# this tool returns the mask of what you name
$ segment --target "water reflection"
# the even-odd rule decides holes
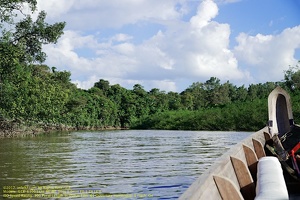
[[[245,138],[250,133],[216,132],[178,131],[128,131],[80,132],[39,136],[32,138],[1,139],[0,152],[0,193],[3,186],[12,185],[20,186],[29,185],[47,186],[52,185],[66,185],[77,191],[84,190],[101,190],[101,194],[112,195],[117,195],[118,199],[133,199],[127,195],[139,194],[141,199],[177,199],[196,178],[233,144]],[[96,199],[86,197],[83,199]]]

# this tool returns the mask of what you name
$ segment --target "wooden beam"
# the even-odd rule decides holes
[[[263,133],[264,135],[265,140],[265,144],[267,144],[271,146],[273,146],[273,141],[270,133],[264,131]]]
[[[224,177],[218,176],[214,175],[216,176],[213,176],[214,180],[216,184],[220,194],[223,200],[243,200],[243,197],[238,189],[233,183],[230,179]]]
[[[264,149],[264,148],[261,142],[253,138],[252,139],[252,140],[254,148],[256,154],[258,159],[259,159],[266,156]]]
[[[255,197],[255,185],[248,169],[244,162],[239,159],[234,157],[230,157],[232,164],[234,169],[240,186],[240,190],[245,200],[253,200]]]
[[[254,151],[249,147],[245,145],[243,145],[243,148],[247,163],[249,169],[254,183],[256,183],[257,177],[257,167],[258,159]]]
[[[265,140],[267,141],[272,139],[271,135],[269,135],[271,134],[267,132],[263,132],[264,134]]]

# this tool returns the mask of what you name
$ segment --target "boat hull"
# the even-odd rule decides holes
[[[185,192],[179,199],[183,200],[184,199],[194,200],[198,199],[209,200],[207,199],[221,200],[222,198],[219,191],[214,179],[214,176],[219,176],[224,177],[228,179],[233,183],[235,187],[240,189],[240,185],[238,180],[234,169],[230,157],[238,158],[246,164],[247,162],[245,154],[244,147],[245,146],[249,147],[255,152],[252,139],[255,139],[265,145],[265,141],[264,132],[268,132],[268,127],[264,127],[264,128],[252,134],[241,142],[235,145],[227,152],[218,159],[217,159],[215,163],[200,176]],[[251,174],[250,169],[249,172]]]
[[[284,184],[279,180],[275,186],[281,189],[279,185],[285,185],[284,189],[288,191],[290,199],[300,199],[300,171],[298,166],[300,166],[300,127],[294,123],[290,97],[286,91],[277,86],[270,94],[268,98],[269,120],[267,126],[251,135],[239,143],[234,146],[226,153],[222,156],[203,174],[187,189],[180,199],[201,199],[206,200],[211,199],[215,200],[220,199],[236,200],[237,199],[247,199],[251,200],[255,198],[256,194],[255,188],[257,183],[257,178],[264,178],[261,176],[257,177],[257,167],[260,158],[267,156],[277,157],[276,161],[281,163],[285,182]],[[276,174],[278,170],[267,168],[276,176],[282,176],[282,173]]]

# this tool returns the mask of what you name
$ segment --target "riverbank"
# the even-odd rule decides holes
[[[110,126],[103,126],[99,127],[93,126],[80,126],[74,127],[61,124],[41,123],[31,124],[23,122],[19,120],[12,120],[0,119],[0,138],[22,137],[27,136],[33,136],[44,133],[48,133],[60,131],[73,131],[88,130],[92,131],[103,130],[116,130],[127,129],[125,128]]]

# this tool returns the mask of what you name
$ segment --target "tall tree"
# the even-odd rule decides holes
[[[39,12],[36,20],[34,21],[31,15],[27,14],[22,11],[25,5],[29,7],[32,13],[36,10],[36,0],[0,0],[0,26],[2,33],[0,37],[0,51],[1,59],[9,59],[10,63],[19,62],[23,64],[28,64],[38,62],[43,63],[46,58],[46,54],[42,50],[42,44],[56,43],[59,37],[63,34],[63,30],[65,26],[65,22],[60,22],[52,24],[52,25],[45,22],[46,16],[46,12],[44,11]],[[7,54],[14,52],[14,58]],[[0,66],[2,68],[8,66]],[[21,19],[17,22],[16,19]]]
[[[36,11],[37,0],[0,0],[0,84],[1,90],[0,107],[2,115],[6,114],[6,117],[11,118],[22,116],[25,118],[33,118],[33,115],[39,115],[46,118],[51,114],[53,118],[60,114],[56,108],[51,109],[50,107],[55,104],[54,99],[50,102],[51,97],[58,98],[59,105],[65,105],[59,100],[60,94],[55,92],[61,90],[61,85],[57,85],[50,75],[49,70],[42,66],[37,67],[33,64],[45,62],[46,55],[42,50],[42,45],[52,43],[56,43],[59,37],[63,34],[63,30],[65,26],[65,22],[50,24],[46,23],[46,13],[42,11],[38,13],[36,20],[33,20],[32,13]],[[57,77],[63,81],[68,82],[70,73],[64,72],[60,73],[56,73]],[[24,13],[25,7],[30,9],[30,13]],[[48,103],[52,103],[51,106],[46,106]],[[37,103],[43,101],[44,105]],[[42,81],[40,75],[44,76]]]
[[[214,106],[220,104],[221,102],[222,94],[220,92],[221,83],[220,85],[220,79],[219,79],[215,77],[212,77],[204,83],[203,87],[206,92],[206,100],[210,106]]]
[[[22,11],[25,5],[27,5],[32,13],[33,12],[36,10],[37,1],[35,0],[0,0],[0,22],[3,23],[3,22],[11,24],[14,22],[14,18],[17,17],[18,14],[22,14],[24,15],[23,11]],[[1,27],[4,25],[2,24],[0,26]]]
[[[138,84],[135,84],[133,87],[132,94],[134,98],[135,108],[136,106],[136,112],[135,114],[137,118],[148,115],[150,111],[150,107],[149,107],[152,102],[151,101],[148,94],[144,89],[142,85]]]
[[[102,79],[101,79],[93,85],[95,86],[93,87],[96,87],[100,89],[103,93],[106,97],[108,93],[109,88],[110,90],[110,85],[109,81]]]
[[[207,105],[206,98],[206,93],[203,86],[203,83],[198,82],[194,82],[191,86],[188,87],[185,91],[180,94],[184,95],[186,93],[190,93],[192,95],[193,99],[193,110],[197,110],[201,108],[206,106]]]

